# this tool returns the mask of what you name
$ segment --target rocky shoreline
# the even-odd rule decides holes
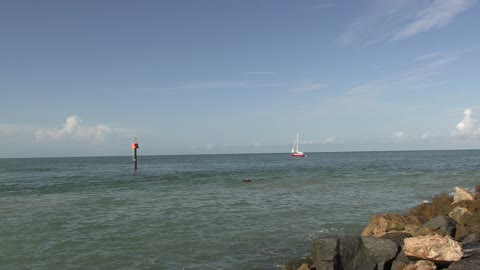
[[[430,202],[423,203],[409,210],[407,215],[402,215],[389,213],[373,215],[369,223],[360,236],[350,236],[332,237],[314,240],[311,244],[311,257],[286,264],[282,270],[435,270],[439,269],[460,270],[467,270],[480,269],[480,186],[476,186],[474,194],[463,188],[456,187],[453,197],[447,194],[440,194]]]

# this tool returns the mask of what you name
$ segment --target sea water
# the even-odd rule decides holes
[[[359,235],[373,214],[387,212],[405,214],[408,209],[441,193],[451,193],[456,185],[470,189],[480,184],[480,151],[476,150],[456,151],[359,152],[343,153],[311,153],[305,158],[292,158],[287,154],[189,155],[175,156],[139,156],[137,172],[132,170],[133,164],[131,157],[105,157],[0,159],[0,269],[268,269],[279,269],[288,261],[308,255],[311,240],[332,235]]]

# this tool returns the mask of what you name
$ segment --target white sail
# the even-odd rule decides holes
[[[298,147],[299,143],[299,134],[297,131],[296,144],[296,148],[295,152],[298,153],[299,153]]]
[[[296,139],[295,139],[293,144],[291,153],[293,154],[294,153],[298,152],[298,132],[297,135]]]
[[[294,157],[306,157],[306,154],[302,153],[304,152],[299,151],[299,132],[297,132],[297,134],[293,144],[292,149],[291,156]]]

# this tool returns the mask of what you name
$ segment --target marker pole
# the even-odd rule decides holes
[[[132,143],[133,155],[134,166],[134,170],[137,170],[137,149],[139,148],[138,144],[137,139],[138,138],[134,137],[134,142]]]

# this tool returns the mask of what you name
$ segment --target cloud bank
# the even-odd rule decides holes
[[[73,115],[68,117],[65,122],[62,128],[55,130],[43,130],[43,129],[35,131],[35,142],[57,141],[70,140],[78,141],[83,142],[100,142],[104,140],[106,136],[112,132],[112,129],[108,126],[100,124],[93,126],[82,125],[81,122],[77,116]]]

